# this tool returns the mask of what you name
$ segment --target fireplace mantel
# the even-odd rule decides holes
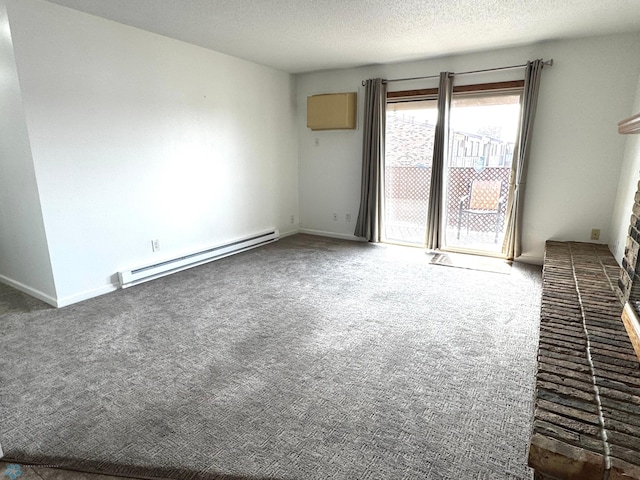
[[[623,134],[640,134],[640,113],[639,113],[629,118],[624,120],[623,120],[618,123],[618,133]]]

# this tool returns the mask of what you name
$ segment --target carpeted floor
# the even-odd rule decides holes
[[[540,268],[516,264],[508,275],[434,266],[421,250],[296,235],[279,242],[132,288],[56,310],[0,284],[0,329],[2,336],[0,363],[0,441],[7,460],[58,465],[73,469],[131,476],[218,479],[458,479],[489,480],[533,478],[525,463],[532,415],[540,298]]]

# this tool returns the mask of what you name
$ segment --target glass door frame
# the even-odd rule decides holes
[[[451,164],[451,160],[454,154],[448,147],[447,155],[443,169],[442,206],[440,230],[440,245],[439,250],[446,252],[476,255],[506,259],[504,239],[506,224],[506,209],[509,204],[509,199],[513,193],[508,183],[511,176],[511,167],[509,167],[509,171],[507,176],[506,199],[503,207],[505,210],[502,220],[502,231],[500,237],[502,240],[499,251],[475,248],[471,248],[459,245],[449,245],[446,240],[449,215],[447,203]],[[452,105],[456,98],[463,98],[466,96],[473,98],[509,96],[518,96],[518,104],[521,110],[524,88],[524,81],[521,86],[509,86],[505,88],[483,88],[473,89],[474,85],[466,87],[464,92],[454,92],[452,99]],[[520,130],[520,115],[518,114],[517,124],[515,133],[514,144],[517,144],[517,140]],[[452,147],[452,141],[449,141],[449,147]],[[452,131],[450,125],[449,127],[449,135]],[[482,87],[485,85],[479,85],[476,87]]]
[[[383,182],[383,191],[381,207],[382,208],[381,223],[381,242],[389,244],[419,248],[424,248],[424,244],[426,240],[426,233],[420,244],[408,241],[387,237],[387,196],[386,187],[387,183],[386,176],[386,154],[385,156],[385,163],[382,169],[384,173]],[[432,102],[437,111],[437,94],[438,88],[416,91],[411,91],[411,95],[406,97],[397,95],[404,92],[392,92],[387,94],[387,105],[392,104],[397,104],[419,102]],[[424,225],[426,230],[427,219],[425,211]],[[385,154],[388,145],[385,141]]]
[[[524,80],[512,81],[494,82],[479,84],[454,86],[452,99],[465,94],[476,94],[480,95],[485,92],[488,96],[492,94],[498,95],[503,94],[520,94],[520,105],[524,88]],[[504,247],[503,245],[500,252],[494,252],[464,248],[453,246],[446,246],[446,224],[447,220],[445,206],[448,185],[447,178],[447,166],[451,152],[448,147],[446,163],[443,169],[442,210],[441,215],[440,250],[445,251],[480,255],[501,258],[505,258]],[[423,89],[396,91],[387,93],[387,104],[394,103],[419,101],[424,100],[438,100],[438,88],[427,88]],[[386,203],[385,181],[383,178],[383,192],[381,205],[382,213],[381,217],[382,241],[387,243],[424,248],[424,244],[420,245],[396,240],[390,240],[386,238]],[[387,165],[383,165],[383,172]],[[518,133],[520,126],[518,124]]]

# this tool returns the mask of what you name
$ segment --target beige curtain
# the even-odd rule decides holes
[[[522,103],[519,134],[514,147],[514,154],[510,176],[509,197],[506,212],[506,228],[503,249],[508,259],[512,260],[521,254],[521,233],[523,204],[526,182],[526,172],[536,110],[541,73],[543,68],[543,63],[542,59],[527,62]]]
[[[385,142],[386,100],[387,90],[387,85],[381,78],[366,80],[364,109],[362,172],[360,207],[354,234],[371,242],[379,242],[381,234],[381,220],[383,209],[384,162]]]
[[[443,171],[448,152],[449,122],[449,117],[453,83],[453,73],[447,72],[441,72],[440,77],[438,95],[438,117],[435,132],[433,156],[427,220],[426,248],[434,250],[440,247],[442,217],[443,213]]]

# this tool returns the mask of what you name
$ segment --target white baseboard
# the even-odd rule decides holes
[[[18,290],[42,301],[54,307],[59,308],[63,307],[105,294],[117,290],[117,286],[112,284],[107,285],[97,288],[62,298],[55,298],[40,291],[4,276],[0,274],[0,282],[4,283]]]
[[[543,258],[537,257],[538,256],[522,255],[518,256],[520,257],[515,258],[515,262],[542,266],[543,264]]]
[[[76,294],[58,299],[55,306],[60,308],[74,304],[92,298],[96,297],[118,290],[118,286],[113,284],[109,284],[100,287]]]
[[[0,282],[1,282],[42,301],[56,308],[58,305],[57,299],[38,290],[23,284],[22,283],[9,278],[3,275],[0,275]]]
[[[367,240],[363,238],[358,237],[354,235],[343,234],[325,231],[307,229],[299,229],[299,233],[301,233],[319,236],[328,237],[361,242],[366,242]]]
[[[288,229],[279,229],[279,238],[283,238],[294,235],[300,232],[299,228],[298,228],[297,224],[292,226]]]

